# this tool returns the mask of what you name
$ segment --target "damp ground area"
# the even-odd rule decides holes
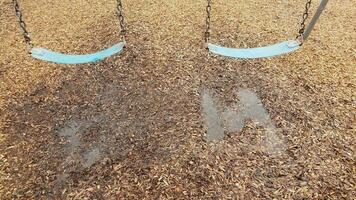
[[[123,50],[98,62],[73,65],[53,63],[33,58],[27,53],[29,45],[25,42],[12,0],[0,0],[0,199],[148,199],[185,199],[189,200],[230,199],[286,199],[297,200],[308,199],[352,200],[356,198],[355,128],[356,98],[356,36],[355,31],[356,9],[354,0],[329,1],[309,37],[297,51],[270,58],[240,59],[221,56],[208,51],[205,45],[206,21],[210,22],[210,43],[232,48],[262,47],[297,38],[307,0],[236,1],[226,0],[212,0],[210,9],[206,0],[154,0],[148,1],[122,0],[122,6],[117,6],[117,1],[77,0],[28,1],[18,0],[21,10],[18,14],[25,22],[33,46],[68,54],[89,54],[111,47],[121,41],[120,21],[125,23],[126,46]],[[306,23],[306,29],[316,11],[320,1],[312,1]],[[207,10],[210,11],[210,19],[206,20]]]

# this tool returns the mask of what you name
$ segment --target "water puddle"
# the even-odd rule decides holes
[[[83,165],[88,168],[98,161],[100,158],[100,152],[99,148],[96,148],[92,149],[92,150],[85,153],[84,152],[83,158],[84,156],[84,161]]]
[[[246,120],[250,119],[262,126],[269,129],[276,129],[267,111],[264,107],[261,100],[258,98],[257,94],[250,90],[246,89],[242,89],[237,92],[237,96],[239,100],[239,103],[235,105],[231,108],[229,108],[223,112],[223,118],[227,125],[228,130],[231,132],[241,132]]]
[[[62,164],[61,169],[62,173],[58,174],[55,182],[54,189],[53,187],[55,193],[58,193],[65,183],[66,182],[70,172],[73,171],[72,166],[77,166],[81,168],[89,168],[99,160],[101,156],[100,148],[94,148],[88,151],[81,149],[86,145],[80,141],[83,134],[89,127],[95,123],[100,123],[100,116],[90,121],[69,120],[61,129],[57,131],[58,134],[61,138],[66,140],[66,144],[63,148],[64,153],[67,155]]]
[[[68,146],[71,148],[74,148],[79,146],[80,145],[80,141],[78,136],[77,134],[81,128],[82,126],[82,124],[75,121],[70,121],[69,123],[60,130],[58,132],[59,136],[66,138],[68,142]]]
[[[224,135],[224,130],[222,126],[221,125],[221,121],[219,118],[219,116],[217,108],[213,100],[211,93],[209,93],[209,91],[204,90],[202,96],[202,101],[203,113],[207,126],[207,131],[206,140],[210,142],[210,141],[219,140],[223,139]]]
[[[256,93],[248,89],[240,89],[237,93],[238,102],[229,108],[224,108],[222,112],[219,115],[218,109],[220,105],[213,97],[212,92],[204,90],[202,94],[202,102],[203,114],[207,128],[206,140],[209,142],[222,140],[227,133],[237,133],[242,131],[247,120],[251,120],[259,126],[265,128],[265,134],[260,144],[265,151],[271,154],[275,154],[280,153],[283,149],[283,140],[276,134],[277,130],[276,127],[270,117],[261,100]]]

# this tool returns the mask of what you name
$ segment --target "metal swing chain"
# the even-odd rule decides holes
[[[32,42],[31,38],[28,31],[27,32],[26,24],[23,19],[23,15],[19,4],[17,0],[12,0],[12,2],[14,6],[17,18],[18,18],[18,22],[22,31],[23,36],[26,44],[27,44],[30,49],[32,49],[34,46]]]
[[[117,11],[119,19],[120,27],[120,34],[123,41],[125,41],[126,32],[125,21],[123,14],[123,7],[122,2],[121,0],[117,0]]]
[[[306,26],[306,24],[305,24],[309,16],[309,11],[311,6],[312,0],[308,0],[306,4],[305,5],[305,12],[303,13],[303,17],[300,28],[298,32],[298,36],[296,38],[300,41],[300,45],[302,45],[304,41],[304,34]]]
[[[207,0],[208,3],[206,9],[207,16],[206,19],[206,30],[204,35],[205,39],[205,43],[208,43],[210,39],[211,32],[210,28],[211,20],[211,0]]]

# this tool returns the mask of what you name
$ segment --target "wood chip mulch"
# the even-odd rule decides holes
[[[355,129],[356,92],[356,55],[355,8],[353,0],[331,1],[310,38],[300,50],[291,54],[269,59],[247,60],[230,59],[209,54],[204,48],[202,38],[205,26],[205,1],[171,0],[123,1],[128,32],[127,37],[128,46],[123,53],[98,63],[78,65],[58,65],[32,59],[27,53],[10,0],[0,0],[0,199],[290,199],[356,199]],[[72,0],[38,1],[20,1],[28,29],[36,45],[65,53],[89,53],[108,47],[119,40],[119,28],[115,12],[115,1]],[[231,47],[248,47],[265,45],[295,37],[304,7],[305,0],[285,1],[213,1],[212,20],[212,42]],[[222,105],[227,107],[236,103],[236,91],[240,88],[249,88],[258,94],[285,144],[285,150],[278,155],[270,154],[258,146],[258,141],[264,130],[251,121],[247,122],[242,132],[230,134],[220,142],[208,143],[203,139],[206,131],[201,109],[201,92],[205,89],[212,90]]]

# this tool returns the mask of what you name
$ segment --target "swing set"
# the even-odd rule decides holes
[[[80,64],[85,63],[96,62],[102,60],[106,58],[122,52],[126,44],[125,39],[126,28],[125,27],[123,12],[123,8],[121,0],[117,0],[117,5],[116,7],[118,15],[120,25],[120,29],[121,42],[119,42],[110,47],[100,51],[94,53],[88,54],[79,55],[65,54],[52,51],[45,48],[35,47],[27,30],[25,21],[23,19],[23,15],[19,5],[18,0],[12,0],[20,27],[22,31],[25,42],[29,48],[29,52],[34,58],[50,62],[61,64]]]
[[[239,58],[251,59],[256,58],[261,58],[272,57],[290,53],[299,49],[303,45],[304,41],[308,38],[316,23],[326,6],[329,0],[322,0],[317,10],[308,26],[306,28],[306,21],[308,18],[312,0],[307,0],[305,7],[305,11],[303,14],[303,18],[300,29],[297,36],[295,40],[290,40],[267,46],[255,48],[247,48],[243,49],[239,48],[228,48],[213,44],[209,43],[210,38],[211,6],[211,0],[207,0],[208,4],[206,8],[207,16],[206,21],[205,42],[209,51],[215,54],[228,57]]]
[[[262,58],[278,56],[296,51],[302,46],[304,42],[309,36],[319,18],[326,6],[329,0],[321,0],[319,7],[307,27],[305,24],[309,16],[309,11],[311,6],[312,0],[308,0],[305,6],[305,10],[301,24],[301,27],[296,38],[292,40],[285,41],[275,44],[267,46],[254,48],[229,48],[209,43],[211,35],[211,18],[212,0],[207,0],[207,4],[206,11],[207,15],[206,20],[206,30],[204,36],[207,48],[211,53],[227,57],[246,59]],[[24,40],[29,49],[29,52],[33,58],[60,64],[77,64],[95,62],[102,60],[106,58],[122,52],[126,44],[125,40],[126,30],[124,21],[123,8],[121,0],[116,0],[117,4],[116,6],[120,27],[120,37],[121,41],[108,48],[94,53],[78,55],[58,53],[41,47],[35,47],[27,30],[25,20],[24,22],[23,17],[18,0],[12,0],[18,21],[23,34]]]

